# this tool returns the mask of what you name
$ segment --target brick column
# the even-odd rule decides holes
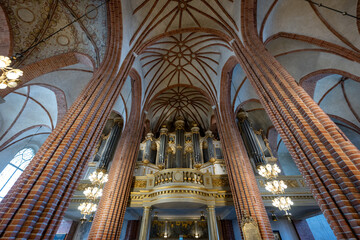
[[[140,113],[141,107],[141,78],[137,75],[132,78],[137,79],[134,83],[133,89],[132,104],[130,116],[116,149],[109,174],[109,180],[106,184],[90,231],[88,239],[119,239],[121,232],[124,217],[132,183],[135,164],[138,155],[138,151],[142,134],[142,118]]]
[[[250,81],[257,92],[262,103],[273,123],[283,140],[299,169],[309,186],[322,211],[338,239],[353,239],[360,238],[360,153],[357,149],[313,100],[296,82],[266,49],[257,34],[255,14],[256,0],[248,0],[243,2],[243,20],[242,32],[245,48],[238,39],[232,43],[237,56]]]
[[[220,106],[217,110],[217,119],[224,157],[227,168],[231,190],[238,221],[243,237],[244,235],[242,223],[248,221],[258,225],[262,239],[272,239],[274,238],[269,220],[259,191],[253,170],[249,159],[236,122],[235,121],[236,118],[231,105],[230,92],[231,77],[228,73],[234,66],[236,63],[236,59],[230,59],[232,60],[225,65],[222,73]]]
[[[48,138],[19,179],[0,204],[0,239],[49,239],[53,238],[78,182],[82,175],[88,160],[92,153],[114,104],[119,95],[121,88],[127,77],[134,58],[130,54],[125,60],[123,65],[119,69],[122,40],[122,26],[121,5],[119,1],[110,1],[108,5],[109,11],[110,33],[108,45],[108,52],[100,68],[94,75],[92,79],[68,111],[65,116]]]

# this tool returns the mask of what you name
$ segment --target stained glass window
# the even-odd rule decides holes
[[[24,148],[17,153],[10,162],[2,171],[0,174],[0,201],[2,200],[11,188],[16,181],[35,155],[34,149],[30,148]]]

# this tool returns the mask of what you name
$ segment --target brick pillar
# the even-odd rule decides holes
[[[220,106],[217,110],[217,119],[224,157],[227,168],[232,195],[239,225],[241,231],[242,229],[242,222],[244,221],[253,219],[253,222],[258,225],[261,236],[264,239],[272,239],[274,238],[271,227],[257,184],[254,173],[243,142],[239,130],[235,121],[236,118],[231,105],[230,92],[231,77],[228,73],[236,63],[236,59],[230,59],[232,60],[225,65],[222,73]],[[244,238],[244,232],[242,231],[242,234]]]
[[[220,220],[222,233],[222,239],[227,240],[235,240],[234,232],[232,222],[232,220]]]
[[[125,238],[124,240],[132,240],[137,239],[138,235],[139,225],[140,221],[138,220],[129,220],[128,223]]]
[[[250,81],[257,92],[262,103],[277,130],[310,188],[322,211],[338,239],[353,239],[360,238],[360,153],[357,149],[313,100],[296,82],[266,49],[257,34],[254,13],[256,6],[256,0],[248,0],[243,3],[243,20],[242,32],[245,48],[238,39],[232,43],[237,56]]]
[[[119,69],[122,42],[121,29],[122,21],[120,1],[110,1],[108,7],[110,12],[109,17],[109,30],[112,34],[109,38],[108,46],[109,50],[101,66],[92,79],[68,111],[65,116],[50,135],[19,179],[0,204],[0,239],[52,239],[55,234],[77,184],[82,175],[88,160],[92,153],[114,104],[119,95],[121,88],[127,77],[134,58],[131,54],[126,58],[123,65]]]
[[[130,192],[135,164],[138,155],[138,151],[142,134],[142,118],[140,113],[141,107],[141,80],[139,76],[132,73],[130,73],[133,77],[133,79],[137,79],[134,83],[133,89],[132,104],[130,116],[116,149],[109,174],[109,179],[104,188],[103,195],[100,201],[89,235],[88,239],[119,239],[120,237],[123,221]]]

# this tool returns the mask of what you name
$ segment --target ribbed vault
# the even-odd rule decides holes
[[[165,90],[152,102],[149,112],[148,118],[151,119],[150,123],[152,131],[157,132],[162,124],[173,121],[177,116],[181,116],[185,119],[190,123],[195,122],[200,125],[204,129],[208,129],[212,112],[212,109],[207,98],[203,94],[197,90],[193,88],[187,87],[176,87]]]
[[[146,86],[145,92],[145,96],[152,96],[163,89],[173,85],[186,84],[190,86],[194,86],[202,89],[210,95],[216,95],[217,89],[215,85],[219,77],[220,60],[223,55],[227,53],[231,54],[231,49],[227,43],[222,39],[212,34],[202,33],[183,33],[164,38],[155,43],[147,48],[140,56],[141,65],[143,70],[144,82]]]

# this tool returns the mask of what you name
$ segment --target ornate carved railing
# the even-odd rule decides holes
[[[233,204],[232,196],[227,175],[213,175],[210,173],[204,173],[197,170],[185,168],[176,168],[172,169],[166,169],[144,176],[135,176],[133,184],[129,205],[135,207],[143,206],[144,203],[148,204],[150,202],[154,204],[163,202],[184,200],[182,201],[210,202],[218,206],[227,206]],[[278,179],[283,181],[287,184],[286,195],[291,197],[296,205],[312,205],[316,204],[307,185],[301,176],[284,176],[280,175]],[[265,190],[265,179],[257,175],[256,180],[259,187],[260,193],[266,206],[271,206],[273,200],[276,196]],[[82,192],[90,181],[82,181],[79,185],[76,193],[71,203],[75,204],[73,208],[76,209],[79,203],[86,200]]]
[[[163,184],[180,182],[185,183],[190,183],[204,185],[204,173],[201,172],[197,170],[191,169],[183,169],[178,168],[174,169],[168,169],[159,171],[154,174],[154,186],[158,186]]]

